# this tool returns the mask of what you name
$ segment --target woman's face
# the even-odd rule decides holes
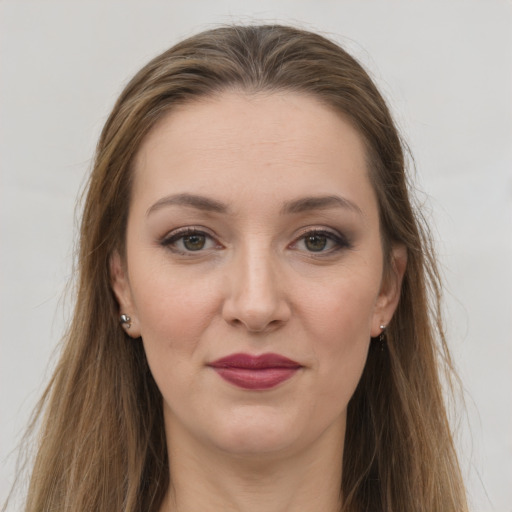
[[[133,318],[128,334],[142,339],[153,376],[163,396],[166,431],[173,440],[182,439],[231,454],[289,454],[328,439],[341,441],[344,431],[347,406],[363,371],[371,337],[380,334],[380,325],[388,323],[396,306],[405,260],[404,249],[394,248],[392,276],[383,281],[383,259],[376,198],[369,180],[363,143],[357,132],[342,117],[309,96],[296,93],[248,94],[230,92],[179,107],[158,123],[141,146],[135,162],[133,190],[127,228],[126,261],[112,257],[113,286],[122,312]]]

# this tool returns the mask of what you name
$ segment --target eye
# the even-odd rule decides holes
[[[304,244],[307,250],[314,252],[320,252],[326,249],[330,240],[328,238],[325,234],[312,234],[304,237]]]
[[[184,247],[188,250],[192,251],[196,251],[200,250],[204,248],[207,240],[205,234],[193,234],[189,235],[181,236],[182,243]]]
[[[161,244],[175,252],[185,254],[193,252],[198,252],[218,247],[221,247],[210,235],[202,231],[192,228],[182,228],[182,229],[172,232],[162,240]]]
[[[350,246],[347,240],[342,236],[332,232],[323,230],[310,230],[302,235],[297,241],[292,244],[292,248],[312,253],[330,253]]]

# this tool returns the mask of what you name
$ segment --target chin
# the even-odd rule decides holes
[[[250,456],[280,454],[290,450],[300,441],[296,423],[288,421],[284,418],[277,418],[273,415],[265,414],[261,411],[251,411],[248,406],[244,414],[238,414],[235,418],[231,417],[228,421],[219,421],[216,428],[208,432],[211,441],[221,450],[239,456]]]

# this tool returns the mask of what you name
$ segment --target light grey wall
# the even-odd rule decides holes
[[[68,299],[58,301],[71,274],[74,231],[74,207],[78,191],[90,166],[96,138],[122,85],[144,62],[184,36],[219,23],[260,20],[289,22],[332,34],[371,70],[390,103],[416,157],[419,186],[428,194],[447,283],[446,307],[450,341],[466,390],[467,418],[460,421],[462,462],[474,511],[512,511],[512,129],[512,5],[510,1],[428,1],[309,0],[167,1],[49,1],[4,0],[0,2],[0,233],[1,237],[0,354],[0,501],[5,497],[14,472],[13,450],[48,374],[48,361],[64,329]]]

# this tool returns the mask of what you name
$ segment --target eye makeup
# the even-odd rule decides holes
[[[185,255],[204,252],[204,251],[214,249],[223,249],[223,247],[213,236],[202,227],[186,226],[172,231],[159,241],[161,246],[166,248],[175,253]]]

